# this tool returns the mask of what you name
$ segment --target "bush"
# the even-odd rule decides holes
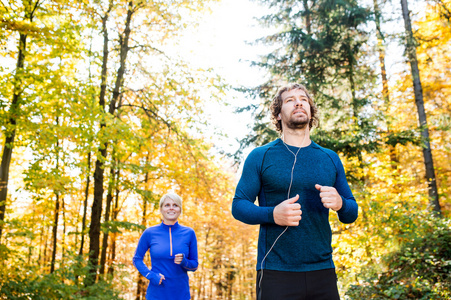
[[[451,231],[450,220],[440,220],[434,219],[425,221],[430,225],[423,226],[419,226],[419,232],[410,240],[402,244],[399,250],[387,255],[384,259],[386,271],[374,274],[371,274],[371,270],[366,270],[365,274],[360,274],[364,279],[358,284],[351,286],[345,295],[351,299],[451,299]]]
[[[19,260],[16,265],[3,268],[0,272],[0,299],[17,300],[34,299],[38,300],[43,299],[49,300],[50,299],[120,299],[118,291],[115,291],[111,284],[105,281],[100,282],[88,287],[84,287],[82,280],[86,274],[87,268],[82,266],[80,262],[75,263],[59,269],[51,274],[41,274],[42,271],[34,267],[22,265]]]

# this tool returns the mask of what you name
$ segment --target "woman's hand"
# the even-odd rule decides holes
[[[161,285],[162,281],[166,279],[165,278],[163,274],[159,273],[160,277],[159,285]]]
[[[183,259],[183,254],[179,253],[181,254],[176,254],[175,257],[174,262],[177,264],[181,264],[181,263]]]

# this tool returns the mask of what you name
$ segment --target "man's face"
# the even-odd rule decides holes
[[[309,100],[306,94],[303,90],[299,89],[294,89],[281,94],[282,100],[282,104],[281,111],[277,119],[282,121],[282,128],[284,129],[288,128],[293,129],[302,129],[308,126],[311,116]]]

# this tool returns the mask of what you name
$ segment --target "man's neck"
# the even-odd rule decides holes
[[[311,144],[309,128],[307,126],[306,128],[298,130],[284,130],[283,134],[282,139],[285,143],[291,146],[300,147],[305,147]]]

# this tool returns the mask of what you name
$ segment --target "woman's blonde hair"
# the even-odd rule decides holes
[[[161,209],[163,205],[165,200],[169,198],[172,199],[182,210],[182,201],[181,197],[174,193],[171,193],[171,192],[162,196],[160,200],[159,205],[160,209]]]

